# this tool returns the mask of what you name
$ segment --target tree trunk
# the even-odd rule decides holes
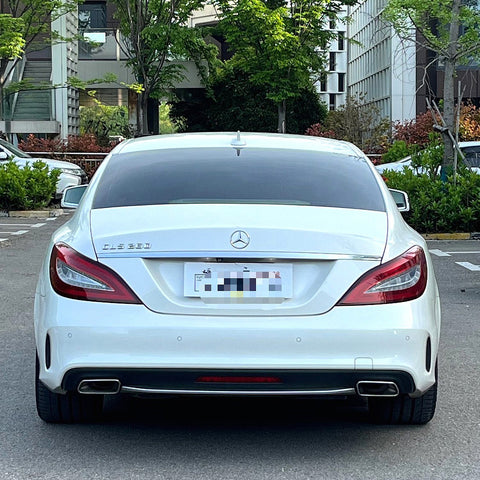
[[[453,167],[454,146],[452,142],[451,135],[455,136],[455,91],[454,87],[455,65],[452,61],[446,60],[445,65],[444,93],[443,98],[443,115],[446,126],[448,130],[442,133],[444,145],[444,155],[442,165],[442,173],[451,174]]]
[[[286,100],[283,100],[283,101],[277,104],[278,110],[278,124],[277,129],[278,133],[286,133]]]
[[[139,103],[138,112],[138,135],[148,135],[148,95],[146,92],[142,92],[138,98]]]
[[[446,58],[444,58],[445,66],[443,105],[443,112],[445,124],[448,130],[442,133],[445,150],[442,165],[442,179],[446,179],[446,176],[451,174],[453,170],[454,150],[454,146],[452,140],[455,136],[455,86],[456,55],[458,47],[459,29],[459,11],[462,0],[453,0],[452,5],[452,21],[450,25],[449,40],[449,45]]]

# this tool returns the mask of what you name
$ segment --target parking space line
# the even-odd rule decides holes
[[[445,253],[452,254],[480,254],[480,251],[456,251],[452,252],[447,252]]]
[[[31,225],[32,224],[15,223],[0,223],[0,226],[5,226],[22,227],[30,227]]]
[[[480,265],[476,265],[469,262],[454,262],[457,264],[471,271],[480,271]]]
[[[429,250],[431,254],[435,255],[439,257],[447,257],[451,256],[450,254],[442,251],[438,249],[431,249],[433,250]]]
[[[13,235],[17,236],[22,235],[29,232],[28,230],[18,230],[20,231],[12,232],[11,235]]]
[[[38,224],[33,224],[29,226],[32,228],[38,228],[43,226],[47,224],[45,223],[36,223]]]

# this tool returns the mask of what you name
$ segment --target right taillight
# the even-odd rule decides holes
[[[338,305],[365,305],[394,303],[412,300],[421,296],[425,290],[427,281],[427,266],[425,254],[421,247],[415,246],[400,256],[365,273],[349,290],[341,299]]]

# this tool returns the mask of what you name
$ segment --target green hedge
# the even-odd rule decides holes
[[[451,178],[444,182],[437,178],[433,179],[426,174],[416,175],[406,167],[403,172],[386,171],[383,175],[388,187],[405,191],[409,195],[411,211],[404,214],[405,220],[416,230],[422,233],[480,232],[480,175],[466,170],[457,175],[455,181]]]
[[[19,167],[13,160],[0,165],[0,209],[13,210],[25,210],[42,208],[48,205],[51,201],[56,191],[56,186],[60,172],[59,170],[50,171],[44,162],[36,161],[24,167]]]

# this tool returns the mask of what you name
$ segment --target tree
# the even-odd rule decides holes
[[[443,102],[443,116],[446,128],[442,131],[442,135],[445,148],[442,169],[443,175],[452,170],[454,154],[454,146],[451,138],[455,135],[455,84],[456,68],[460,65],[466,65],[474,59],[480,57],[480,14],[476,0],[437,0],[430,2],[423,0],[390,0],[384,13],[385,18],[390,21],[398,35],[402,38],[416,41],[419,46],[432,51],[436,55],[435,62],[440,62],[444,65]],[[413,26],[417,34],[411,32]]]
[[[0,4],[0,94],[7,79],[24,53],[41,49],[58,39],[56,33],[51,31],[51,22],[63,15],[76,9],[78,4],[78,0],[2,0]]]
[[[172,115],[182,128],[188,131],[230,131],[277,132],[277,119],[275,103],[267,98],[267,91],[265,87],[254,85],[243,71],[226,67],[221,70],[209,84],[210,95],[204,92],[202,96],[173,104]],[[287,133],[303,134],[312,123],[323,121],[327,114],[327,107],[321,103],[314,87],[302,89],[299,96],[288,100],[286,108],[289,120]]]
[[[132,70],[138,84],[139,98],[138,107],[138,129],[140,134],[148,133],[148,99],[159,99],[168,94],[169,90],[185,77],[185,69],[180,61],[186,59],[195,60],[200,76],[206,77],[208,64],[213,63],[217,53],[215,46],[206,44],[200,29],[187,27],[187,21],[193,12],[202,6],[203,0],[111,0],[117,9],[115,15],[120,24],[120,30],[125,40],[120,46],[128,58],[127,64]]]
[[[353,5],[357,0],[236,0],[232,2],[228,0],[215,0],[221,11],[219,28],[235,55],[229,61],[246,73],[253,84],[263,87],[267,92],[266,96],[276,104],[278,113],[278,132],[285,132],[287,100],[298,97],[303,89],[308,88],[324,69],[325,57],[321,52],[325,49],[335,33],[326,28],[327,23],[338,18],[342,5]]]

